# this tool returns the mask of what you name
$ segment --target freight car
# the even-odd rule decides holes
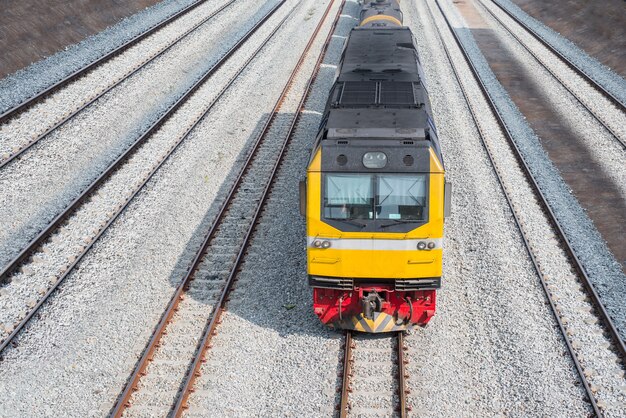
[[[436,291],[441,285],[444,218],[450,208],[451,185],[445,181],[444,165],[422,69],[411,29],[402,26],[402,13],[397,0],[372,2],[363,6],[359,25],[352,29],[344,47],[337,77],[332,88],[308,166],[306,180],[300,183],[300,208],[306,218],[308,281],[313,290],[314,312],[323,323],[336,328],[370,332],[400,331],[428,323],[435,313]]]

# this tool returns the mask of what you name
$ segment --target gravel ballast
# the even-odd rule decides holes
[[[623,103],[626,103],[626,80],[618,75],[589,55],[569,40],[565,38],[547,26],[528,15],[510,0],[493,0],[498,4],[519,18],[558,51],[563,55],[569,59],[589,76],[609,91]]]
[[[3,287],[3,294],[0,298],[0,337],[6,337],[18,320],[22,318],[48,287],[64,274],[69,263],[81,255],[85,246],[96,237],[100,229],[132,196],[134,192],[192,125],[196,119],[202,115],[215,99],[217,93],[234,74],[286,14],[286,9],[277,12],[211,77],[176,112],[173,118],[167,122],[117,171],[71,216],[66,224],[54,232],[52,240],[44,245],[33,258],[30,263],[25,264],[18,273],[13,275],[11,283]]]
[[[177,40],[212,15],[224,5],[229,3],[225,0],[218,3],[206,2],[196,7],[192,13],[185,14],[127,50],[103,63],[83,76],[43,99],[0,126],[0,161],[4,161],[17,150],[23,148],[55,126],[69,117],[85,105],[103,94],[143,65],[155,58],[163,51],[176,44]],[[219,12],[214,18],[219,19]],[[205,25],[211,24],[205,21]]]
[[[567,186],[543,149],[539,140],[494,75],[462,19],[458,15],[455,8],[450,6],[447,2],[441,2],[461,38],[463,43],[497,107],[505,120],[514,141],[562,228],[600,296],[604,305],[624,338],[626,335],[626,313],[623,302],[626,298],[626,276],[622,271],[620,265],[611,254],[599,233]]]
[[[0,389],[9,396],[0,407],[0,415],[62,415],[89,416],[106,414],[129,374],[172,293],[199,245],[203,231],[208,230],[218,205],[214,198],[228,187],[223,180],[240,166],[246,144],[256,133],[276,99],[289,69],[275,66],[277,60],[287,63],[296,61],[300,51],[287,48],[295,34],[293,30],[276,38],[271,49],[260,57],[257,63],[243,74],[238,83],[159,172],[65,282],[60,292],[41,309],[40,315],[18,339],[18,348],[8,349],[0,366]],[[31,366],[41,358],[48,359],[36,369]],[[282,7],[294,7],[296,2],[292,1]]]
[[[498,37],[516,59],[524,73],[532,75],[533,81],[558,113],[562,121],[575,132],[584,132],[585,147],[593,158],[620,191],[626,199],[626,154],[622,145],[590,115],[566,89],[547,71],[488,13],[476,3],[477,9],[494,30]],[[614,106],[604,97],[561,61],[512,19],[489,1],[485,1],[484,4],[516,34],[559,78],[567,84],[567,89],[573,90],[595,114],[599,115],[616,133],[621,140],[626,140],[626,114]]]
[[[226,65],[218,71],[60,231],[0,295],[0,325],[14,321],[50,280],[50,271],[58,272],[145,175],[274,26],[295,6],[297,12],[146,186],[46,304],[0,361],[0,416],[104,416],[110,410],[220,206],[309,36],[327,3],[289,0]],[[407,337],[411,416],[584,416],[590,413],[573,366],[468,111],[439,43],[424,1],[403,4],[405,23],[413,28],[424,68],[449,178],[454,182],[453,215],[447,220],[443,287],[438,294],[438,312],[427,328],[414,330]],[[360,5],[354,0],[348,1],[285,157],[238,276],[238,280],[190,400],[189,416],[332,416],[335,412],[343,351],[341,334],[322,325],[312,311],[312,294],[306,279],[306,231],[298,209],[298,181],[305,177],[306,166],[347,33],[357,22]],[[490,142],[523,219],[573,334],[577,351],[608,416],[624,416],[624,374],[615,361],[580,289],[509,149],[466,67],[463,80],[472,86]],[[220,290],[213,276],[222,273],[219,252],[202,270],[207,288],[189,294],[189,302],[202,317],[187,317],[174,332],[188,332],[192,343],[210,310],[211,292]],[[143,409],[130,409],[131,415],[162,416],[161,396],[169,396],[179,377],[150,370],[142,390],[153,384],[154,389],[142,394]],[[272,6],[241,0],[247,11],[234,7],[208,30],[220,32],[220,44],[229,44],[241,35],[220,26],[261,15]],[[390,414],[395,403],[391,368],[365,369],[355,389],[368,391],[368,383],[387,384],[389,404],[383,405]],[[367,361],[390,353],[392,338],[375,336],[358,340]],[[292,93],[271,133],[271,140],[280,140],[280,132],[286,129],[299,96]],[[185,369],[184,352],[168,351],[167,343],[160,353],[164,362],[151,365]],[[352,399],[356,414],[372,412],[358,393]],[[304,77],[299,77],[292,89],[302,90]],[[554,171],[541,172],[552,184]],[[38,165],[46,164],[49,157],[41,156]],[[454,45],[449,34],[445,43]]]
[[[450,34],[446,34],[446,41],[461,72],[461,76],[476,109],[491,149],[500,169],[503,180],[539,262],[547,276],[549,288],[571,336],[571,340],[599,402],[611,417],[623,414],[623,376],[615,355],[608,349],[609,345],[573,272],[537,202],[528,198],[532,193],[476,84]],[[476,251],[483,251],[477,243],[489,243],[486,251],[505,251],[501,256],[484,256],[484,260],[492,260],[490,278],[498,292],[493,303],[494,315],[504,318],[512,317],[503,304],[526,303],[520,310],[534,321],[533,315],[542,314],[542,321],[553,322],[551,313],[540,300],[532,304],[526,296],[542,292],[537,278],[528,277],[528,283],[521,283],[509,266],[510,262],[520,263],[519,254],[526,254],[523,248],[518,249],[518,238],[508,238],[494,247],[503,249],[493,249],[494,237],[481,237],[482,231],[476,236],[464,242]],[[459,90],[449,88],[444,92],[430,87],[436,120],[438,116],[446,121],[448,112],[466,121],[467,126],[458,131],[448,132],[448,125],[438,122],[448,171],[454,170],[458,146],[464,151],[480,143]],[[461,278],[454,279],[459,272],[454,266],[448,272],[448,263],[444,267],[445,282],[466,296],[462,301],[453,300],[453,316],[460,311],[477,309],[471,305],[483,303],[485,295],[472,289],[466,291],[467,277],[478,277],[486,267],[467,263],[473,255],[455,242],[447,247],[450,262],[462,265]],[[503,388],[497,388],[495,394],[473,393],[471,381],[467,380],[466,404],[477,404],[486,409],[478,414],[492,415],[501,411],[515,410],[525,415],[536,415],[520,398],[524,394],[519,382],[503,380]],[[444,55],[424,6],[420,6],[418,13],[427,37],[419,49],[433,66],[426,66],[426,73],[437,74],[443,86],[455,86],[455,80]],[[552,378],[555,366],[552,362],[538,361],[545,357],[536,350],[541,341],[524,334],[536,330],[537,325],[529,324],[529,330],[518,330],[519,326],[511,326],[511,331],[496,337],[500,340],[530,345],[521,349],[533,363],[528,369],[536,373],[536,380]],[[479,147],[474,157],[468,152],[461,160],[468,171],[459,179],[470,179],[468,185],[464,180],[462,190],[468,192],[464,199],[473,203],[469,207],[480,207],[480,202],[472,188],[483,182],[471,178],[475,169],[475,158],[485,153]],[[449,345],[458,331],[440,331],[433,335],[442,344]],[[509,362],[513,365],[521,365],[519,359],[511,363],[511,354],[497,355],[499,343],[489,351],[497,350],[495,362]],[[548,402],[550,395],[540,394],[535,400],[536,414],[542,415],[543,402]],[[451,350],[472,352],[475,342],[459,340],[453,344],[463,344],[467,347]],[[516,372],[511,366],[493,366],[494,359],[489,359],[487,369],[503,367],[508,375]],[[470,221],[454,215],[459,212],[455,201],[454,214],[450,220],[453,225]],[[485,230],[495,230],[494,218],[486,218]],[[459,370],[467,367],[462,354],[456,358]],[[445,286],[439,293],[440,311],[446,298]],[[520,369],[517,373],[531,377],[525,367]],[[462,226],[469,231],[475,230],[477,225]],[[444,29],[445,22],[438,16],[438,25]],[[454,231],[447,228],[447,243]],[[455,197],[459,195],[459,186],[455,180]],[[471,303],[470,307],[458,307],[458,303]],[[434,324],[425,330],[425,335],[432,332]],[[418,382],[425,374],[419,369]],[[552,381],[556,388],[565,384]],[[425,402],[420,408],[431,408]],[[471,210],[481,215],[484,210]],[[512,397],[506,390],[516,391]],[[561,344],[566,360],[568,355]],[[507,389],[511,383],[515,383],[512,389]],[[453,322],[446,326],[459,326]],[[491,404],[484,403],[493,397]],[[411,383],[415,379],[411,371]],[[432,368],[425,364],[420,367]]]
[[[397,339],[390,334],[376,335],[365,335],[358,333],[353,336],[352,363],[352,374],[349,387],[353,390],[348,394],[349,416],[360,417],[388,417],[395,416],[400,404],[398,394],[398,381]]]
[[[322,67],[305,106],[306,110],[301,118],[244,261],[221,324],[209,350],[189,403],[188,416],[207,416],[207,411],[216,416],[330,416],[335,413],[336,389],[340,381],[337,375],[343,352],[341,348],[342,335],[324,327],[313,313],[311,292],[306,279],[306,245],[304,221],[298,210],[298,181],[304,177],[311,148],[334,76],[345,37],[356,22],[359,6],[355,1],[348,1],[345,7]]]
[[[149,414],[165,415],[175,402],[176,395],[195,354],[195,349],[210,318],[225,282],[229,275],[249,229],[276,160],[279,155],[294,114],[325,38],[325,33],[330,27],[333,14],[324,19],[324,24],[281,106],[279,115],[272,124],[259,147],[213,237],[184,298],[177,306],[177,310],[162,339],[147,370],[147,376],[140,381],[141,390],[131,398],[132,408],[128,410],[127,416],[143,416]],[[302,35],[291,46],[301,52],[327,6],[322,4],[314,8],[312,3],[298,3],[294,14],[290,15],[283,32],[279,36],[286,37],[298,33]],[[290,71],[295,63],[285,60],[285,68]],[[282,44],[274,44],[274,48],[280,48]],[[338,10],[336,1],[334,9]],[[288,81],[286,76],[282,82]]]
[[[438,313],[427,328],[414,330],[405,340],[408,347],[409,400],[415,416],[455,416],[461,409],[466,416],[491,416],[499,414],[526,415],[585,415],[589,411],[577,382],[577,375],[545,300],[543,292],[517,232],[506,203],[450,70],[443,52],[440,48],[424,2],[419,2],[417,7],[404,7],[405,23],[413,28],[425,71],[448,174],[454,185],[452,217],[447,220],[443,287],[438,293]]]
[[[198,79],[262,16],[270,9],[273,3],[264,4],[258,8],[252,7],[255,2],[241,1],[236,3],[213,24],[204,26],[175,47],[143,69],[65,125],[38,143],[17,161],[5,167],[0,173],[0,264],[4,265],[53,218],[60,212],[146,130]]]
[[[164,20],[198,0],[165,0],[153,6],[131,16],[104,31],[85,40],[0,80],[0,114],[5,111],[31,97],[116,48],[153,26]]]

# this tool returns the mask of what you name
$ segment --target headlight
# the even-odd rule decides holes
[[[322,242],[320,240],[316,240],[313,242],[313,246],[317,248],[320,248],[322,246]]]
[[[363,165],[367,168],[371,168],[375,169],[384,168],[387,162],[387,157],[385,153],[381,152],[366,152],[363,157]]]
[[[419,250],[424,250],[427,246],[427,245],[424,241],[420,241],[419,243],[418,241],[417,248]]]
[[[321,245],[323,246],[321,247],[325,249],[330,247],[331,245],[330,241],[323,241]]]
[[[435,243],[433,242],[429,242],[427,245],[428,249],[434,249],[435,247]]]

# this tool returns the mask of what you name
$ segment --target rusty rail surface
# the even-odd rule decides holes
[[[130,147],[78,197],[60,214],[5,267],[0,274],[0,283],[8,281],[12,272],[16,269],[30,257],[32,253],[49,239],[53,232],[67,220],[91,195],[127,161],[145,140],[157,130],[192,94],[234,54],[245,42],[254,33],[284,4],[286,0],[282,0],[237,42],[231,49],[170,108],[150,130],[145,133]],[[234,77],[222,90],[206,110],[186,131],[168,153],[155,167],[128,198],[99,230],[93,240],[85,246],[81,252],[65,270],[62,274],[28,313],[15,327],[11,333],[0,344],[0,354],[10,344],[32,318],[39,309],[58,288],[102,235],[119,216],[164,163],[174,152],[227,89],[234,81]],[[242,67],[236,75],[243,71]]]
[[[579,273],[578,275],[603,322],[612,335],[618,354],[623,356],[624,345],[613,323],[597,295],[582,265],[576,256],[559,223],[538,186],[529,168],[514,141],[504,119],[489,94],[485,85],[458,35],[449,21],[438,0],[434,1],[447,24],[448,29],[452,35],[493,113],[503,133],[510,145],[531,187],[535,192],[542,207],[556,234],[561,240],[562,246],[570,259],[573,269]],[[448,48],[443,39],[441,29],[435,24],[440,41],[469,108],[480,136],[481,141],[496,175],[500,187],[504,195],[514,220],[519,230],[528,254],[541,284],[554,317],[578,374],[588,400],[596,416],[602,416],[601,412],[572,345],[564,325],[557,310],[546,283],[545,276],[535,256],[534,250],[529,243],[524,229],[501,177],[500,170],[485,139],[486,135],[478,119],[477,113],[471,102],[463,81]],[[433,13],[428,4],[428,9],[431,19],[435,22]]]
[[[160,22],[148,28],[143,32],[137,35],[123,44],[83,67],[77,70],[31,97],[1,113],[0,116],[0,124],[1,124],[14,117],[20,112],[33,105],[44,97],[63,87],[73,81],[81,77],[94,68],[128,49],[178,18],[191,11],[208,0],[198,0]]]
[[[177,45],[184,39],[214,17],[226,9],[237,0],[230,0],[177,37],[166,46],[137,65],[132,69],[114,81],[102,90],[90,97],[76,108],[65,115],[59,120],[55,122],[42,133],[33,138],[20,148],[14,151],[6,158],[0,161],[0,170],[21,156],[44,138],[67,123],[84,110],[103,96],[147,66],[155,60],[163,55],[172,48]]]
[[[112,410],[111,415],[115,417],[122,416],[124,410],[131,406],[131,397],[138,388],[138,384],[163,336],[180,302],[183,298],[208,247],[230,205],[239,185],[250,167],[260,145],[266,137],[283,104],[286,97],[329,13],[334,2],[333,0],[328,6],[310,39],[278,99],[270,116],[261,130],[244,164],[221,207],[217,216],[206,236],[185,276],[179,284],[165,311],[125,387]],[[343,0],[336,16],[306,88],[295,115],[289,128],[260,200],[257,204],[256,211],[233,266],[214,309],[208,321],[181,389],[171,412],[171,416],[180,416],[185,408],[196,378],[200,373],[201,361],[209,347],[211,339],[223,313],[232,287],[259,218],[270,191],[286,150],[299,119],[311,87],[316,77],[336,26],[345,0]]]
[[[589,106],[584,101],[574,90],[570,88],[565,80],[555,72],[547,66],[545,62],[533,51],[490,9],[485,5],[483,0],[477,0],[477,3],[505,29],[534,59],[540,65],[554,77],[599,124],[617,141],[626,149],[626,141],[620,137],[618,133],[614,130],[599,112],[595,111]],[[561,54],[553,47],[541,38],[537,33],[533,31],[523,22],[506,10],[495,1],[491,1],[536,39],[570,68],[579,75],[600,93],[619,108],[622,112],[626,111],[624,105],[602,86],[591,78],[572,62]]]
[[[349,393],[351,392],[350,383],[350,379],[352,375],[352,351],[353,347],[352,336],[352,331],[348,330],[345,335],[344,359],[343,361],[342,382],[340,395],[339,416],[342,418],[346,417],[349,410]]]
[[[406,348],[404,345],[404,332],[397,332],[397,342],[398,382],[399,409],[400,417],[405,418],[407,415],[408,407],[406,397],[408,393],[408,388],[406,383],[406,379],[408,376],[406,369],[406,360],[404,352]]]

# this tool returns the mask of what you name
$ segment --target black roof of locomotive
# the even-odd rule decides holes
[[[383,28],[359,27],[352,30],[348,39],[342,58],[339,75],[330,95],[327,107],[328,117],[323,123],[323,134],[320,138],[322,146],[333,146],[341,140],[374,141],[378,144],[382,141],[393,140],[389,144],[393,147],[418,147],[427,144],[432,147],[441,161],[439,146],[436,135],[428,119],[430,111],[430,103],[421,78],[421,69],[411,30],[406,27],[391,27]],[[412,145],[403,145],[405,140],[418,140]]]
[[[425,139],[428,123],[425,105],[427,101],[420,78],[416,54],[411,29],[404,27],[394,28],[356,28],[351,31],[344,54],[337,83],[330,98],[332,105],[326,126],[328,138],[355,137],[366,138],[402,138]]]
[[[333,109],[330,113],[327,125],[327,138],[392,138],[425,139],[425,128],[428,122],[426,113],[422,109],[410,108],[399,109],[395,108],[342,108]]]
[[[374,79],[378,81],[420,81],[416,58],[416,53],[413,41],[411,30],[405,27],[379,29],[367,28],[355,28],[351,31],[344,55],[338,82],[351,81],[358,81]]]

